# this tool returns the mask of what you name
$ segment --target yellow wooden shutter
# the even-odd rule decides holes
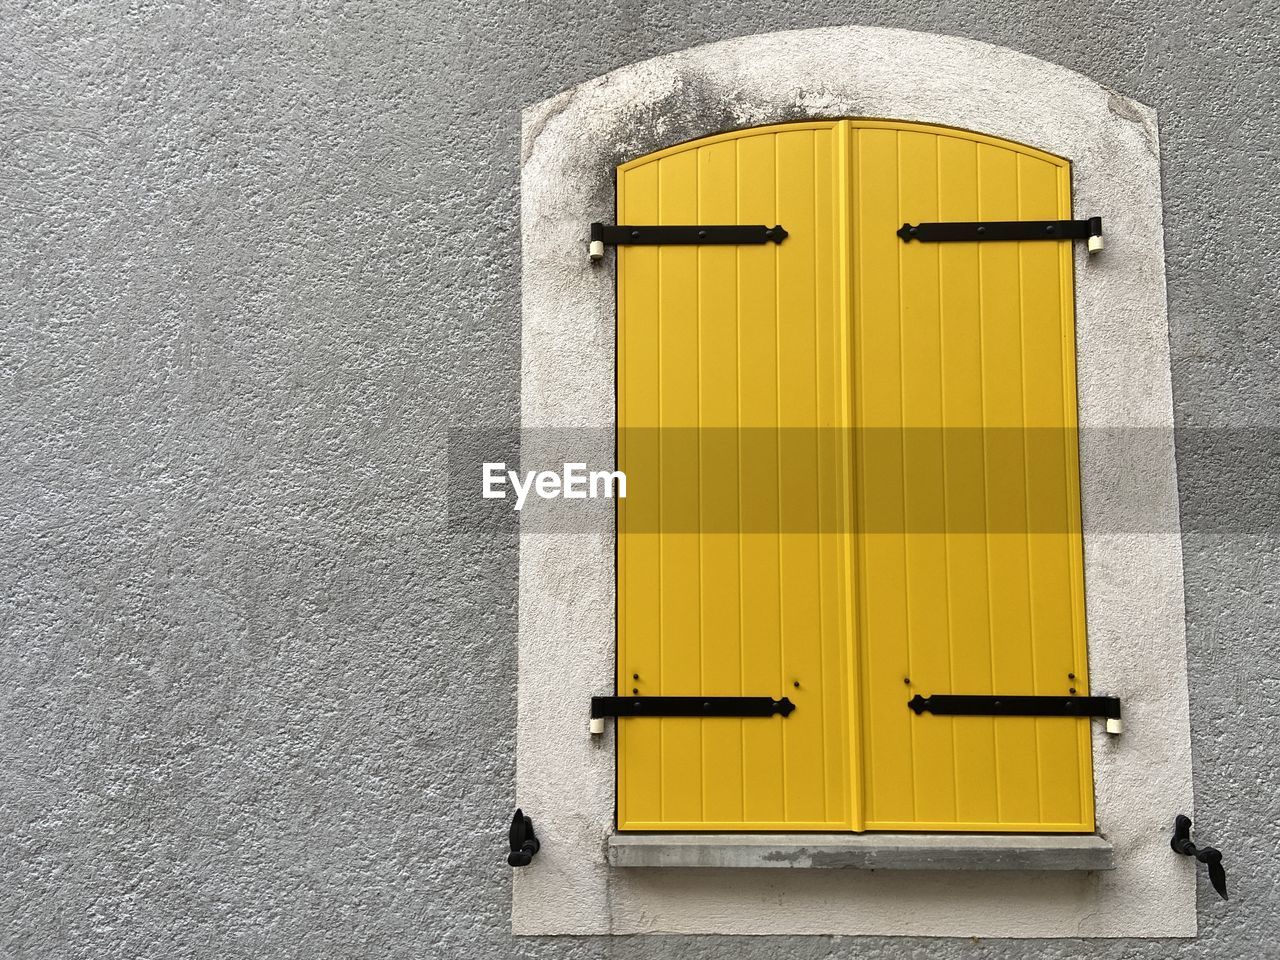
[[[847,181],[839,124],[825,123],[749,131],[664,152],[620,169],[619,219],[631,223],[786,223],[791,236],[780,246],[619,247],[619,461],[628,476],[628,498],[619,505],[619,692],[646,695],[788,695],[798,708],[788,719],[640,718],[619,721],[619,824],[624,829],[839,829],[851,826],[847,586],[844,543],[819,534],[817,512],[844,509],[840,480],[849,470],[828,461],[824,488],[792,481],[818,476],[818,457],[838,456],[840,451],[818,450],[816,424],[847,425],[847,334],[843,327],[841,209]]]
[[[698,141],[630,162],[618,170],[618,222],[637,224],[781,223],[790,234],[782,245],[618,247],[618,448],[629,491],[618,512],[618,691],[643,696],[789,696],[797,708],[787,719],[624,718],[618,721],[618,808],[620,829],[798,830],[883,829],[1086,831],[1094,828],[1087,719],[916,716],[905,705],[914,693],[1087,694],[1075,423],[1071,248],[1068,242],[903,244],[894,231],[905,221],[1069,218],[1069,165],[1057,157],[963,131],[887,122],[838,121],[759,128]]]

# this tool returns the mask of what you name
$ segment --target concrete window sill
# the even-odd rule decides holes
[[[1113,844],[1097,835],[1015,835],[870,833],[857,835],[717,834],[614,834],[608,840],[608,865],[620,868],[827,868],[885,870],[969,870],[1096,871],[1115,869]]]

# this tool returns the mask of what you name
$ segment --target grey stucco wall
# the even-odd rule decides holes
[[[1200,957],[1276,955],[1280,666],[1271,636],[1280,625],[1280,525],[1273,430],[1280,408],[1275,299],[1280,210],[1274,187],[1280,17],[1275,4],[916,3],[912,2],[708,4],[423,3],[5,4],[0,8],[0,430],[0,957],[772,957]],[[1184,543],[1197,825],[1226,852],[1234,900],[1222,905],[1201,885],[1200,940],[1158,942],[649,938],[512,940],[502,836],[513,798],[516,547],[515,524],[473,523],[446,483],[449,431],[519,421],[518,158],[520,108],[620,64],[725,36],[848,21],[952,33],[1003,44],[1080,71],[1159,110]]]

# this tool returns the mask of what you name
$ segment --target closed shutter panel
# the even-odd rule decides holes
[[[893,232],[905,222],[1069,218],[1069,167],[1063,160],[961,131],[884,124],[852,129],[855,409],[860,528],[856,604],[865,678],[861,696],[867,828],[1062,831],[1094,829],[1088,719],[918,716],[901,706],[914,693],[1066,695],[1087,690],[1077,461],[1071,243],[1063,242],[903,244]]]
[[[1069,242],[903,244],[894,231],[905,221],[1069,217],[1069,169],[1065,161],[974,134],[905,124],[842,121],[761,128],[687,144],[623,165],[618,176],[618,222],[637,224],[783,224],[790,236],[779,246],[623,246],[618,249],[618,456],[629,483],[618,513],[618,693],[645,696],[789,696],[797,710],[785,718],[623,718],[618,721],[620,829],[801,830],[855,829],[1092,830],[1093,823],[1087,719],[916,716],[905,705],[914,693],[1087,693],[1076,463],[1071,254]]]
[[[819,513],[844,509],[839,451],[819,446],[817,425],[846,426],[843,366],[839,212],[844,148],[838,124],[807,124],[746,132],[669,151],[621,168],[618,184],[619,219],[634,224],[784,223],[791,234],[781,246],[619,247],[619,460],[628,477],[628,498],[619,504],[619,691],[653,695],[788,696],[798,707],[790,717],[761,719],[630,718],[619,721],[619,823],[623,829],[837,829],[850,827],[850,774],[845,545],[818,533]],[[846,525],[828,516],[830,529]]]

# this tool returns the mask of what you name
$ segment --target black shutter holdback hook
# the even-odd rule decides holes
[[[509,833],[510,852],[508,858],[508,864],[513,867],[527,866],[540,849],[540,842],[534,833],[532,820],[517,808],[514,814]]]
[[[1180,814],[1175,817],[1175,826],[1170,845],[1174,852],[1191,857],[1206,864],[1211,885],[1224,901],[1228,899],[1225,870],[1222,863],[1222,852],[1213,847],[1199,848],[1190,838],[1192,820],[1188,817]]]

